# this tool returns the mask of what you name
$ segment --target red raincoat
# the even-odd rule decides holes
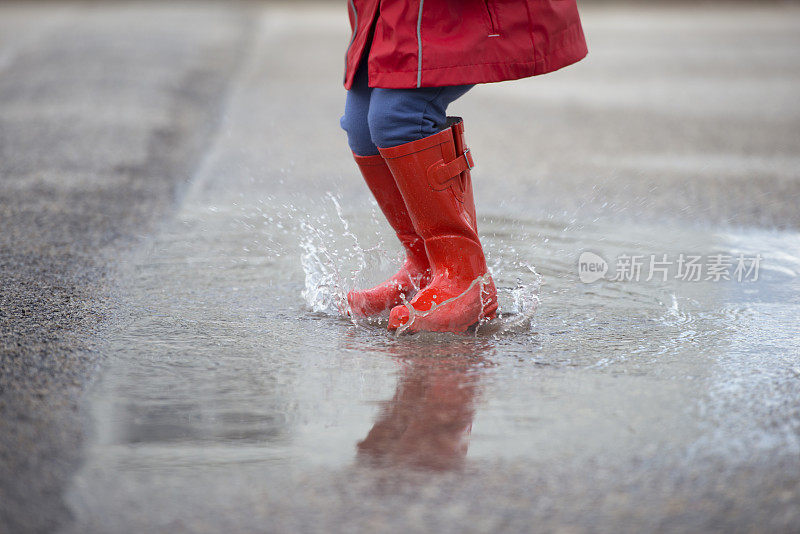
[[[369,86],[385,88],[406,88],[457,85],[503,81],[548,73],[576,62],[586,56],[587,48],[575,0],[348,0],[348,8],[353,35],[346,54],[345,87],[349,90],[371,33],[373,37],[368,56]]]

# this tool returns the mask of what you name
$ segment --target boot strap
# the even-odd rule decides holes
[[[427,171],[428,179],[431,186],[434,190],[440,191],[452,186],[458,197],[462,197],[463,193],[460,181],[458,185],[449,183],[460,176],[463,172],[471,170],[474,166],[474,162],[471,155],[469,148],[466,148],[462,154],[453,160],[447,163],[440,161],[430,167]]]

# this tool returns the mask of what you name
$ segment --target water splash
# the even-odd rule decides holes
[[[387,251],[380,236],[377,243],[368,243],[373,231],[378,237],[382,232],[377,229],[380,224],[374,211],[368,220],[352,222],[353,216],[344,212],[339,197],[329,192],[325,197],[329,200],[314,215],[307,215],[299,226],[301,263],[305,279],[302,295],[307,307],[314,312],[339,316],[350,314],[346,296],[349,290],[371,287],[392,274],[402,261],[402,253]],[[517,332],[531,328],[531,320],[539,307],[542,278],[531,264],[519,258],[517,251],[506,246],[494,259],[491,271],[497,290],[500,313],[496,319],[481,321],[474,330],[475,335],[490,335],[505,332]],[[416,311],[405,298],[402,303],[409,309],[410,319],[407,325],[398,330],[398,334],[405,333],[417,317],[428,315],[444,303],[424,312]],[[378,325],[385,326],[386,317],[361,320],[352,319],[354,324]],[[479,276],[464,293],[471,290],[477,284],[481,284],[481,293],[487,281]],[[489,249],[492,239],[487,239]]]
[[[351,229],[351,225],[344,213],[339,197],[330,192],[325,195],[329,202],[323,205],[313,214],[307,215],[300,224],[298,233],[301,252],[301,263],[305,279],[302,295],[308,308],[315,312],[336,315],[348,315],[350,311],[346,296],[348,291],[367,283],[366,276],[382,264],[387,265],[393,263],[388,260],[389,253],[383,249],[381,241],[369,247],[362,246],[362,239]],[[372,223],[377,222],[373,214]]]
[[[325,244],[326,240],[324,230],[303,222],[300,226],[303,237],[299,243],[302,250],[301,259],[302,268],[305,274],[305,285],[302,291],[302,296],[308,306],[312,311],[322,313],[332,313],[347,305],[346,295],[338,267],[335,253],[331,253]]]
[[[498,299],[504,293],[508,295],[508,302],[504,307],[504,313],[501,317],[504,323],[504,330],[529,329],[533,318],[540,305],[540,292],[543,281],[542,275],[538,274],[534,266],[524,262],[521,265],[523,271],[517,276],[515,288],[498,288]]]

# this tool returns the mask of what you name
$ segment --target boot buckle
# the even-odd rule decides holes
[[[465,149],[462,154],[466,162],[468,170],[472,170],[475,166],[474,161],[471,155],[471,152],[469,148],[465,148]]]

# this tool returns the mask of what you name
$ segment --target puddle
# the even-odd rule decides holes
[[[167,501],[193,505],[187,486],[226,478],[232,500],[255,472],[267,482],[278,479],[299,491],[285,476],[330,477],[344,469],[478,470],[497,461],[524,461],[545,470],[550,466],[626,466],[635,459],[654,455],[677,471],[688,469],[690,457],[717,457],[735,465],[763,454],[791,455],[800,452],[798,414],[788,403],[800,377],[800,359],[796,345],[800,236],[752,231],[738,233],[582,224],[572,221],[484,218],[480,229],[505,314],[498,328],[469,335],[422,334],[396,337],[382,325],[356,324],[336,313],[337,302],[355,283],[381,280],[399,256],[399,247],[388,240],[373,210],[346,212],[329,195],[327,207],[297,196],[291,202],[274,199],[253,202],[188,204],[177,221],[152,243],[152,251],[135,266],[128,290],[128,315],[114,335],[107,369],[88,400],[95,430],[86,465],[77,478],[70,499],[83,527],[103,525],[102,510],[120,503],[152,504],[141,484],[168,483],[154,494]],[[610,260],[621,255],[737,254],[762,255],[758,281],[599,281],[586,285],[578,279],[578,256],[588,250]],[[311,204],[317,207],[314,219],[300,216]]]

